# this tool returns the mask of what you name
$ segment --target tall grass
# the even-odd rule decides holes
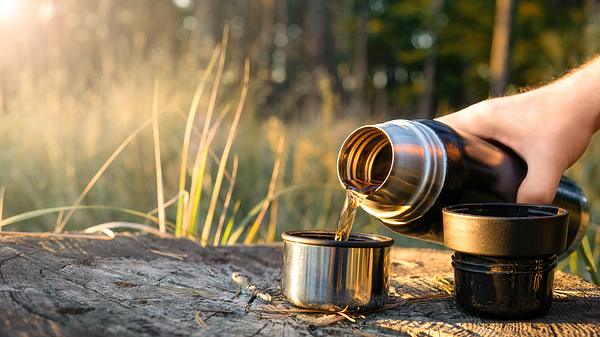
[[[214,52],[208,67],[204,75],[197,88],[189,110],[186,125],[182,150],[180,170],[179,187],[179,191],[186,190],[187,168],[189,149],[195,118],[206,83],[214,65],[214,62],[219,54],[220,48],[216,48]],[[183,232],[183,218],[185,210],[185,206],[189,201],[189,193],[184,194],[179,196],[177,207],[176,230],[176,235],[180,236]],[[185,196],[188,200],[184,199]],[[222,58],[224,57],[222,53]]]
[[[154,153],[156,172],[157,205],[157,210],[159,221],[160,233],[166,233],[166,223],[165,225],[166,218],[165,211],[164,190],[163,185],[162,164],[160,148],[160,133],[158,125],[158,104],[159,82],[155,81],[154,85],[152,105],[152,121]]]
[[[0,66],[4,82],[0,86],[0,140],[0,229],[61,232],[90,228],[95,231],[151,228],[162,234],[193,239],[205,246],[275,241],[282,230],[304,228],[333,228],[344,196],[335,177],[337,147],[351,129],[372,121],[357,116],[347,117],[329,79],[320,80],[317,89],[320,103],[304,109],[302,99],[307,89],[300,85],[289,90],[291,94],[281,95],[282,102],[265,103],[273,88],[269,75],[257,66],[243,60],[242,51],[229,41],[229,34],[226,28],[223,40],[211,49],[192,44],[175,51],[162,45],[146,46],[133,43],[120,50],[96,49],[98,65],[83,58],[74,64],[63,54],[50,58],[51,66],[30,62],[34,55],[12,61],[16,67]],[[600,203],[600,183],[596,177],[600,162],[600,139],[595,139],[590,151],[569,173],[589,192],[593,205]],[[563,268],[591,279],[598,276],[600,237],[597,225],[592,225],[588,234],[589,244],[584,245]],[[356,229],[360,231],[390,233],[371,218],[359,213]],[[290,107],[300,116],[286,120],[275,117]],[[401,244],[422,244],[396,237]],[[31,46],[26,46],[17,55],[26,55]],[[143,225],[131,227],[132,221]]]
[[[52,72],[33,67],[4,72],[13,79],[14,91],[9,95],[2,91],[0,134],[8,151],[0,151],[0,186],[7,186],[0,190],[0,229],[17,230],[50,230],[53,223],[55,232],[88,228],[100,231],[118,230],[118,224],[140,223],[157,229],[159,233],[198,240],[202,245],[215,245],[275,241],[282,230],[290,228],[308,228],[335,216],[332,206],[322,207],[321,196],[325,192],[331,205],[335,189],[339,189],[335,174],[335,155],[341,138],[361,121],[347,119],[332,126],[319,116],[285,122],[275,117],[261,117],[256,93],[264,89],[266,83],[259,70],[253,74],[249,60],[241,63],[238,57],[228,57],[228,32],[225,28],[223,41],[208,53],[199,53],[194,47],[157,62],[136,53],[124,56],[104,55],[115,67],[110,72],[100,71],[73,73],[70,64],[57,62]],[[323,88],[323,97],[332,97],[331,87]],[[110,226],[94,226],[109,222]],[[323,115],[332,116],[332,110]]]
[[[600,203],[600,182],[597,178],[597,173],[600,169],[600,135],[596,135],[593,139],[589,147],[584,155],[573,167],[568,170],[568,174],[580,184],[589,197],[592,206],[591,211],[591,223],[586,236],[576,251],[569,257],[568,261],[564,261],[561,266],[564,269],[578,275],[582,276],[600,286],[600,227],[597,222],[600,217],[598,206]]]
[[[3,219],[4,198],[5,189],[4,186],[0,186],[0,224],[2,223]],[[0,230],[1,232],[2,228],[0,225]]]

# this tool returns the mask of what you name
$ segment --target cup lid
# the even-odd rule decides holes
[[[565,250],[568,226],[568,211],[560,207],[526,204],[504,203],[478,203],[476,204],[465,204],[449,206],[443,209],[443,220],[444,242],[447,247],[458,252],[489,256],[510,256],[514,257],[539,256],[557,254]]]

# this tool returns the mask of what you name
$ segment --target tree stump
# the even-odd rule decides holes
[[[2,234],[0,238],[0,336],[229,336],[320,336],[333,335],[378,336],[407,335],[430,336],[448,335],[477,336],[553,335],[557,336],[600,335],[600,288],[569,274],[557,272],[555,284],[555,301],[549,315],[533,320],[505,321],[478,318],[459,311],[448,293],[452,287],[451,252],[438,250],[394,248],[392,256],[392,273],[389,309],[367,314],[363,317],[354,315],[299,312],[282,298],[279,290],[281,255],[281,245],[239,246],[212,248],[202,248],[192,241],[156,238],[150,236],[120,235],[111,240],[59,236],[33,237]]]

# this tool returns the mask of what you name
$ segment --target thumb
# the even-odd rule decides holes
[[[517,203],[551,204],[555,196],[557,187],[560,181],[562,171],[553,168],[545,162],[538,160],[528,164],[528,170],[527,175],[520,185],[517,196]]]

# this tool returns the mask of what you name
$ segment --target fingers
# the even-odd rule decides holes
[[[540,124],[545,122],[543,115],[535,112],[527,113],[531,105],[532,94],[522,94],[513,96],[491,99],[475,104],[455,113],[438,118],[437,120],[454,128],[484,139],[493,139],[511,148],[528,162],[528,172],[519,189],[516,201],[520,203],[549,204],[553,201],[562,173],[567,166],[564,156],[569,151],[561,150],[562,143],[552,145],[553,134],[535,132]],[[521,123],[516,123],[517,119]]]
[[[528,172],[526,177],[521,184],[518,191],[517,199],[517,203],[551,204],[554,199],[557,187],[560,181],[561,176],[563,172],[550,167],[547,161],[539,160],[535,160],[533,161],[528,161]]]
[[[498,127],[499,119],[493,117],[494,104],[494,100],[487,100],[470,106],[462,110],[436,119],[438,121],[448,125],[455,129],[461,130],[476,136],[489,139],[495,139],[496,133]]]

